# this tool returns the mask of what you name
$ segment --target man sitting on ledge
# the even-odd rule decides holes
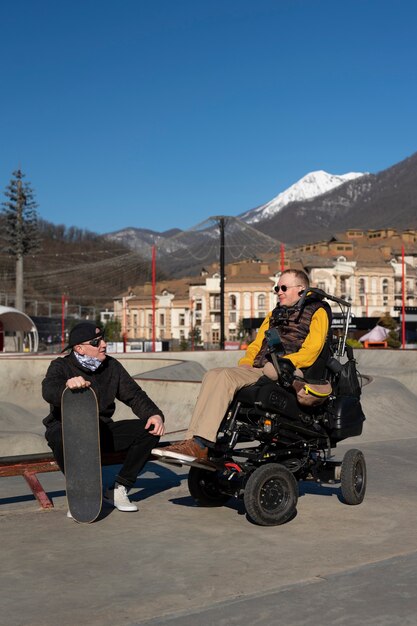
[[[69,335],[69,342],[65,350],[70,350],[70,355],[52,360],[42,384],[42,393],[44,400],[50,404],[50,413],[43,421],[46,428],[45,437],[62,472],[65,473],[61,421],[61,398],[65,387],[74,390],[91,387],[96,394],[99,407],[101,450],[106,451],[126,451],[125,461],[116,479],[114,487],[106,492],[105,499],[121,511],[137,511],[137,505],[130,501],[127,494],[150,456],[152,447],[165,432],[163,414],[154,403],[118,361],[106,355],[106,344],[103,332],[95,323],[84,321],[74,326]],[[116,398],[131,408],[133,413],[140,419],[119,420],[115,422],[111,419],[114,413]]]
[[[309,368],[317,361],[325,345],[329,327],[330,307],[319,299],[308,298],[301,310],[295,307],[309,284],[308,275],[302,271],[290,269],[282,272],[275,290],[278,295],[279,302],[273,311],[269,313],[263,322],[254,341],[249,345],[244,356],[239,360],[238,367],[226,368],[215,368],[205,374],[185,440],[177,444],[162,448],[156,448],[152,452],[155,456],[171,458],[191,462],[195,460],[206,460],[208,456],[208,449],[214,446],[218,430],[228,408],[236,392],[243,387],[254,384],[264,374],[276,380],[277,375],[273,366],[268,360],[268,348],[265,332],[272,327],[278,329],[285,352],[285,356],[280,362],[282,378],[291,379],[295,368]]]

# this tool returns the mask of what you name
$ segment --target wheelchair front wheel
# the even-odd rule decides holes
[[[366,465],[365,459],[363,453],[357,449],[349,449],[344,456],[341,467],[341,474],[340,478],[342,499],[345,504],[352,505],[357,505],[362,503],[365,495],[367,478]]]
[[[190,467],[188,478],[188,486],[190,493],[193,498],[200,506],[207,507],[214,507],[223,506],[230,498],[230,496],[221,492],[218,483],[217,472],[212,472],[196,467]]]
[[[275,462],[258,467],[249,478],[244,491],[244,502],[248,518],[257,525],[268,526],[284,524],[295,515],[298,498],[298,484],[293,474],[285,467]]]

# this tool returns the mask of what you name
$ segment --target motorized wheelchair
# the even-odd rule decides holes
[[[346,344],[350,315],[350,303],[310,287],[309,294],[338,303],[342,312],[343,330],[336,342],[329,346],[332,353],[327,362],[326,378],[331,382],[332,391],[322,404],[312,407],[300,406],[293,388],[287,388],[263,376],[257,384],[246,387],[237,392],[220,427],[215,447],[210,449],[208,461],[190,463],[188,484],[191,495],[200,506],[222,506],[232,497],[243,498],[247,516],[254,523],[267,526],[282,524],[295,517],[300,481],[314,481],[318,483],[340,484],[340,498],[345,504],[356,505],[363,501],[366,488],[366,465],[364,456],[359,449],[349,449],[341,461],[335,460],[331,450],[341,441],[352,436],[360,436],[365,418],[360,403],[360,389],[341,384],[346,364],[356,373],[352,350]],[[279,368],[273,338],[269,349],[275,366]]]

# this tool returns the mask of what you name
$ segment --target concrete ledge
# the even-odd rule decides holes
[[[361,372],[372,376],[373,381],[364,388],[362,401],[366,418],[362,440],[373,441],[395,437],[415,436],[417,425],[416,410],[417,369],[415,365],[417,352],[413,350],[369,350],[355,350],[358,367]],[[204,372],[214,367],[236,365],[243,351],[213,351],[172,353],[173,359],[159,353],[149,355],[125,354],[115,356],[138,381],[140,385],[165,413],[168,431],[184,430],[188,425],[200,386],[200,380]],[[41,397],[41,382],[51,360],[60,355],[0,355],[0,455],[29,454],[48,450],[43,437],[44,430],[41,420],[48,412],[48,407]],[[116,420],[134,418],[130,410],[121,403],[117,403]]]

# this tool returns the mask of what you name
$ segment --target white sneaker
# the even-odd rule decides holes
[[[138,511],[136,504],[130,501],[127,494],[127,488],[123,485],[121,485],[116,482],[114,488],[115,489],[107,489],[104,496],[104,499],[118,509],[118,510],[126,512],[131,512]]]

